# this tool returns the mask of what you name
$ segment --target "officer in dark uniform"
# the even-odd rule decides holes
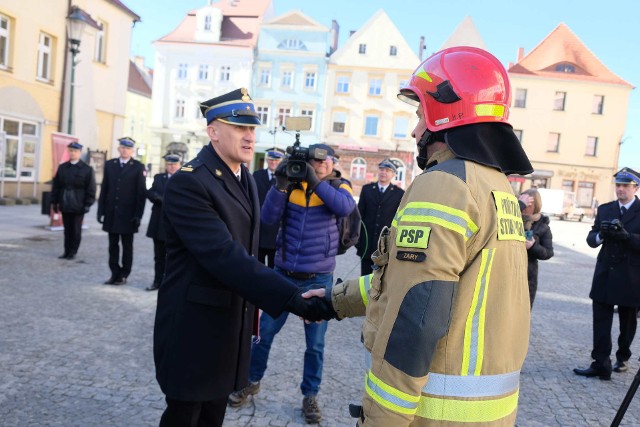
[[[284,150],[274,147],[266,152],[267,168],[255,171],[253,175],[256,183],[260,205],[262,206],[270,188],[275,185],[276,180],[274,174],[277,167],[284,158]],[[260,261],[272,268],[274,268],[276,247],[276,239],[280,224],[278,223],[270,225],[262,223],[260,229],[260,233],[258,257]]]
[[[147,197],[153,204],[149,223],[146,236],[152,238],[154,243],[154,279],[152,285],[146,288],[147,291],[153,291],[159,288],[164,274],[165,268],[166,249],[165,244],[165,234],[163,222],[163,202],[165,187],[168,179],[176,173],[181,165],[181,161],[180,156],[173,154],[168,154],[164,156],[166,173],[155,174],[152,186],[147,192]]]
[[[111,277],[103,284],[108,285],[124,285],[131,270],[133,259],[133,235],[137,233],[143,213],[146,199],[146,185],[145,181],[146,169],[142,163],[132,158],[135,144],[134,140],[128,137],[124,137],[118,140],[120,157],[106,161],[98,205],[97,219],[99,223],[103,224],[102,229],[109,233],[109,267],[111,271]],[[120,266],[119,245],[120,240],[122,244],[122,263]]]
[[[375,251],[382,229],[386,226],[390,226],[405,191],[392,183],[398,169],[391,160],[386,159],[378,164],[378,181],[362,186],[358,207],[363,224],[361,228],[359,240],[356,246],[357,250],[357,255],[361,257],[361,275],[364,276],[372,273],[372,267],[371,254]]]
[[[69,161],[59,165],[56,175],[53,180],[51,196],[51,204],[54,212],[61,212],[64,226],[64,253],[58,258],[71,260],[75,258],[81,241],[81,229],[84,216],[90,209],[91,205],[95,202],[96,186],[95,176],[93,168],[80,159],[83,146],[77,142],[72,142],[68,145]]]
[[[202,103],[201,110],[207,121],[207,133],[211,141],[199,154],[168,181],[165,191],[164,203],[167,261],[164,279],[159,289],[154,334],[154,355],[157,380],[166,397],[167,407],[160,421],[160,426],[178,426],[191,425],[222,426],[228,395],[248,384],[248,369],[252,335],[257,306],[274,317],[286,310],[310,320],[328,319],[332,314],[329,302],[321,299],[306,300],[300,296],[304,291],[286,278],[260,263],[254,256],[258,249],[260,207],[254,179],[245,166],[253,160],[255,141],[255,129],[260,123],[247,89],[242,88]]]
[[[628,370],[627,362],[631,355],[630,346],[635,335],[637,323],[637,311],[640,304],[640,240],[640,204],[636,195],[640,179],[640,174],[629,168],[624,168],[614,175],[617,201],[599,205],[593,227],[587,238],[587,242],[592,248],[603,245],[597,257],[590,296],[593,301],[593,348],[591,356],[594,360],[589,367],[584,369],[577,368],[573,371],[578,375],[609,380],[612,371],[621,372]],[[610,357],[612,349],[611,331],[615,304],[617,305],[620,324],[620,331],[615,363],[612,368]]]

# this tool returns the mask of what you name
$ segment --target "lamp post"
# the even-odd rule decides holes
[[[87,22],[84,14],[79,8],[73,7],[70,14],[67,17],[67,31],[69,43],[69,50],[72,54],[71,65],[70,88],[69,107],[69,111],[67,131],[68,135],[72,133],[73,110],[74,95],[76,55],[80,52],[79,49],[81,38]]]

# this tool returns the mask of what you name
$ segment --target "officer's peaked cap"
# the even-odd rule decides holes
[[[616,185],[617,184],[631,184],[640,185],[640,174],[632,169],[627,167],[624,167],[614,175]]]
[[[135,146],[135,140],[129,137],[123,137],[118,139],[120,145],[123,146],[131,148]]]
[[[82,150],[83,146],[83,145],[76,141],[72,142],[67,145],[68,148],[73,149]]]
[[[168,163],[179,163],[181,160],[180,156],[176,154],[166,154],[164,157],[165,162]]]
[[[390,170],[395,173],[397,172],[397,168],[395,164],[389,159],[385,159],[379,163],[378,166],[380,168],[386,168]]]
[[[207,125],[216,120],[229,124],[244,126],[258,126],[261,124],[251,99],[246,88],[241,88],[201,103],[200,108],[203,115],[206,119]]]
[[[284,150],[281,149],[276,147],[273,147],[266,151],[266,155],[268,159],[272,159],[274,160],[281,159],[285,156]]]

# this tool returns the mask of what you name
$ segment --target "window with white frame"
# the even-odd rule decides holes
[[[316,85],[316,72],[306,72],[305,75],[305,79],[304,88],[308,90],[315,89]]]
[[[229,81],[230,79],[230,73],[231,67],[229,66],[222,66],[220,70],[220,81]]]
[[[553,110],[558,111],[565,111],[566,92],[560,91],[556,91],[555,93]]]
[[[175,118],[180,118],[178,119],[184,118],[185,110],[185,100],[181,99],[177,99],[179,100],[176,100],[175,113]]]
[[[379,116],[374,114],[367,114],[365,117],[365,121],[364,136],[378,136],[378,130]]]
[[[337,81],[336,92],[339,93],[349,93],[349,88],[350,80],[349,76],[338,76]]]
[[[178,79],[182,80],[187,78],[188,68],[188,64],[184,63],[182,63],[178,65],[178,69],[177,78]]]
[[[592,106],[592,114],[602,115],[603,114],[603,110],[604,96],[602,95],[594,95]]]
[[[209,65],[207,64],[200,64],[199,68],[198,77],[199,80],[209,80]]]
[[[342,111],[337,111],[333,113],[332,128],[333,133],[345,133],[346,124],[347,116],[346,112]]]
[[[587,138],[585,155],[588,156],[593,156],[593,157],[597,156],[598,138],[599,137],[588,136]]]
[[[47,81],[51,81],[51,71],[52,49],[53,40],[51,36],[50,36],[45,33],[41,32],[39,38],[38,53],[37,74],[37,78]]]
[[[5,16],[0,14],[0,67],[5,69],[9,67],[10,28],[10,22],[9,18]]]
[[[267,106],[256,106],[256,112],[260,121],[263,126],[268,126],[269,124],[269,107]]]
[[[371,96],[379,96],[381,95],[382,83],[382,79],[380,78],[374,78],[369,80],[369,87],[368,94]]]
[[[406,165],[400,159],[396,158],[390,158],[391,162],[396,166],[396,175],[394,179],[394,182],[401,187],[404,187],[404,183],[406,174]]]
[[[366,177],[366,167],[367,165],[365,159],[357,157],[352,160],[350,170],[350,178],[353,180],[364,180]]]
[[[560,133],[554,133],[552,132],[548,134],[547,152],[554,152],[559,153]]]
[[[291,108],[283,107],[284,108],[279,108],[278,113],[278,127],[281,127],[285,125],[286,117],[291,117]]]
[[[397,56],[397,47],[392,45],[391,44],[389,51],[389,55],[392,56]]]
[[[406,138],[408,134],[409,121],[408,117],[403,116],[399,116],[394,118],[393,138]]]
[[[285,70],[282,72],[281,83],[281,87],[286,88],[292,88],[293,86],[293,71],[291,70]]]
[[[259,78],[260,78],[259,85],[262,86],[270,86],[271,76],[271,70],[268,68],[262,68],[260,69]]]
[[[39,127],[36,123],[4,118],[0,116],[1,127],[0,128],[0,176],[8,180],[25,179],[29,181],[33,180],[35,176],[36,162],[41,141],[39,133]],[[4,145],[1,137],[4,131]]]
[[[522,143],[523,132],[524,131],[519,129],[515,129],[513,130],[520,143]]]
[[[514,103],[514,107],[519,108],[526,108],[527,89],[516,88],[515,93]]]
[[[211,31],[211,25],[212,19],[211,15],[206,15],[204,19],[204,30],[207,31]]]
[[[307,50],[307,48],[305,44],[301,40],[295,39],[288,39],[284,40],[278,44],[278,49],[291,50]]]
[[[305,117],[309,117],[310,119],[310,130],[312,130],[314,125],[314,113],[315,113],[313,109],[309,109],[308,108],[304,109],[301,109],[300,112],[300,116]]]
[[[106,63],[106,43],[107,39],[106,35],[107,29],[107,23],[102,21],[98,21],[102,29],[96,31],[95,47],[94,60],[100,63]]]
[[[367,46],[366,44],[359,44],[359,54],[366,54],[366,50]]]

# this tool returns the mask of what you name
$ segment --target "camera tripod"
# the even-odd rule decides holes
[[[610,427],[618,427],[624,416],[637,390],[640,385],[640,370],[638,370],[635,375],[633,380],[622,402]]]

